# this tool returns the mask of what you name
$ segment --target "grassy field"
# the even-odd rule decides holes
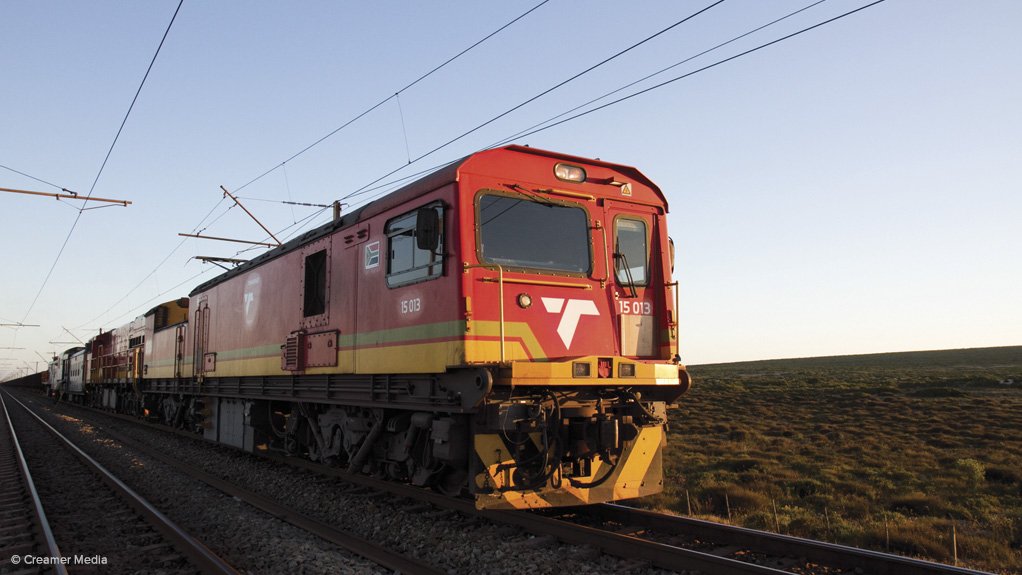
[[[690,366],[696,384],[671,414],[669,445],[665,455],[666,485],[664,494],[644,501],[644,505],[746,526],[948,562],[954,561],[953,531],[960,565],[1005,573],[1022,573],[1022,347],[992,348],[782,360]],[[1014,378],[1014,386],[1000,383]]]

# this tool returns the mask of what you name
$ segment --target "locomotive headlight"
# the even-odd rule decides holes
[[[586,178],[586,173],[584,169],[578,166],[561,163],[555,164],[554,172],[556,177],[561,180],[580,183],[585,182]]]
[[[517,296],[517,302],[520,307],[524,309],[530,308],[532,304],[532,300],[531,296],[525,293],[522,293]]]
[[[619,377],[635,377],[635,364],[623,363],[619,363]]]

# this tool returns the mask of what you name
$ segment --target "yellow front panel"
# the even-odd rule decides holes
[[[512,487],[513,459],[500,434],[477,434],[474,439],[474,448],[485,469],[475,477],[476,488],[491,488],[491,493],[477,493],[475,506],[479,509],[523,509],[592,504],[645,496],[661,492],[663,487],[662,452],[665,441],[664,429],[659,426],[643,427],[633,443],[623,450],[617,465],[611,471],[610,464],[599,459],[593,461],[590,477],[574,478],[581,483],[592,483],[603,478],[607,472],[612,475],[595,487],[573,487],[568,479],[562,477],[559,488],[548,484],[539,490],[523,491],[509,490],[501,492],[501,488]]]
[[[498,363],[501,359],[500,349],[501,331],[499,321],[468,321],[466,335],[466,363]],[[514,322],[504,322],[504,361],[518,360],[525,361],[546,359],[547,356],[528,323]]]

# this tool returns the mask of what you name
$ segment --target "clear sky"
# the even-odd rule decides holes
[[[682,284],[682,359],[689,364],[768,358],[1022,344],[1022,22],[1022,3],[1012,0],[890,0],[849,17],[548,130],[514,140],[518,143],[637,166],[662,187],[670,203],[669,227],[678,247],[677,273]],[[540,2],[185,2],[93,193],[135,203],[84,211],[70,236],[80,203],[0,193],[0,323],[23,322],[41,327],[0,328],[0,348],[0,361],[0,379],[75,340],[118,325],[214,276],[220,269],[190,258],[197,255],[233,256],[244,246],[177,237],[181,231],[258,240],[266,235],[237,208],[228,210],[218,186],[236,190]],[[269,228],[286,236],[328,219],[315,208],[286,206],[280,200],[328,204],[713,2],[636,2],[552,0],[498,34],[371,113],[238,192]],[[0,5],[0,164],[83,194],[88,193],[178,2],[39,2],[8,0]],[[387,178],[383,183],[470,153],[813,2],[729,0]],[[829,0],[617,95],[675,77],[863,5],[865,0]],[[0,168],[0,187],[56,192],[46,184]]]

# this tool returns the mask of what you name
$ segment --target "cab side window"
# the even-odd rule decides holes
[[[616,278],[619,283],[640,286],[647,285],[648,280],[647,267],[648,258],[647,231],[646,222],[642,220],[625,218],[618,218],[616,221],[614,254]]]
[[[386,223],[385,232],[388,239],[388,263],[386,279],[388,287],[396,287],[440,277],[443,272],[443,210],[441,204],[437,203],[397,216]],[[420,248],[421,242],[416,238],[426,233],[427,221],[419,222],[423,210],[431,210],[436,212],[439,232],[439,240],[435,250]]]

